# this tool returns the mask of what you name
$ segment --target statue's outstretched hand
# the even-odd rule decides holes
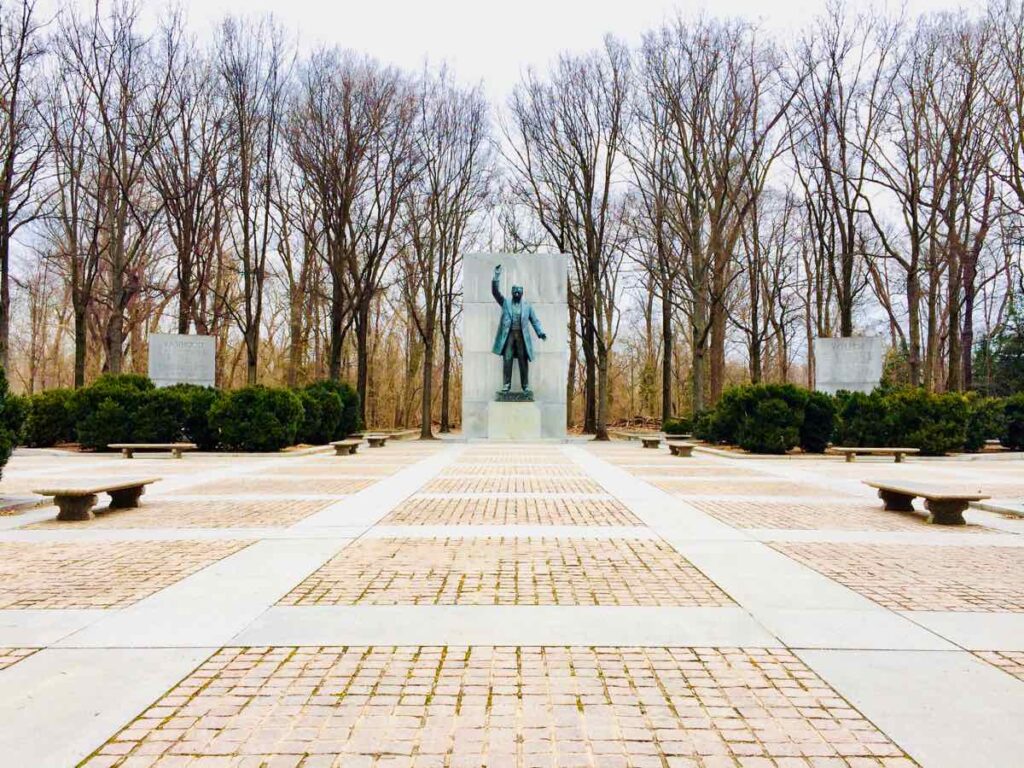
[[[499,264],[495,266],[494,272],[495,276],[496,276],[500,275],[502,270],[502,266]]]
[[[545,340],[547,339],[547,335],[544,333],[539,333],[538,335],[541,340]]]

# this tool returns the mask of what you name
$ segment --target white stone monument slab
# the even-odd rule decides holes
[[[205,386],[215,386],[215,355],[216,339],[212,336],[152,333],[149,336],[148,375],[157,387],[183,383]]]
[[[864,337],[830,338],[819,337],[814,340],[815,374],[815,390],[832,394],[840,390],[868,393],[878,386],[882,375],[885,351],[885,341],[880,337]]]
[[[491,294],[491,283],[495,265],[502,264],[500,288],[504,296],[511,296],[511,285],[523,285],[524,300],[532,304],[547,336],[545,341],[534,336],[534,359],[529,366],[530,386],[534,393],[533,407],[540,413],[540,439],[565,439],[566,391],[568,371],[567,257],[563,254],[471,254],[463,258],[463,308],[461,329],[463,345],[463,376],[462,431],[470,439],[500,439],[501,429],[491,430],[492,406],[516,406],[522,403],[495,403],[495,393],[502,387],[502,358],[491,351],[502,312]],[[513,392],[519,389],[518,368],[513,366]],[[531,437],[510,437],[506,439],[535,439]],[[509,420],[503,414],[500,420],[507,425]]]

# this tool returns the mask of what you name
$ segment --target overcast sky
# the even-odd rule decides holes
[[[783,34],[800,26],[824,8],[826,0],[719,0],[713,2],[650,0],[388,0],[179,0],[188,11],[193,30],[204,35],[227,13],[272,14],[297,36],[303,49],[320,43],[337,44],[369,53],[382,61],[416,69],[426,60],[436,63],[448,62],[464,82],[483,81],[492,98],[504,99],[526,65],[543,66],[562,50],[585,50],[598,45],[607,32],[634,43],[643,31],[680,11],[689,16],[703,11],[721,16],[739,16],[756,21]],[[908,11],[954,9],[964,4],[950,0],[907,0]],[[149,9],[164,8],[161,0],[150,0]],[[848,0],[852,9],[864,5],[856,0]]]

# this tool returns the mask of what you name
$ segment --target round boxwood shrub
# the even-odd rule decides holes
[[[1002,445],[1013,450],[1024,450],[1024,391],[1006,398],[1004,402],[1004,431],[1000,438]]]
[[[985,446],[986,441],[990,439],[1000,439],[1005,432],[1005,399],[994,397],[981,397],[968,395],[968,417],[964,450],[971,452],[981,451]]]
[[[360,410],[360,399],[356,389],[347,383],[328,380],[322,380],[309,385],[306,389],[312,392],[332,392],[340,398],[342,406],[342,412],[340,418],[333,429],[333,439],[342,439],[362,428],[359,414]]]
[[[71,401],[74,394],[74,390],[61,388],[44,391],[29,397],[28,409],[23,429],[23,440],[28,447],[48,447],[61,443],[73,442],[75,438],[74,415],[71,409]]]
[[[219,445],[219,433],[210,423],[210,411],[221,395],[215,388],[189,384],[175,384],[162,391],[175,393],[181,398],[184,408],[182,431],[185,439],[195,444],[201,450],[213,450]]]
[[[28,412],[30,398],[22,395],[9,394],[6,401],[3,414],[5,425],[10,432],[16,445],[21,444],[23,440],[24,427]]]
[[[668,435],[685,435],[693,433],[693,420],[686,417],[672,417],[663,421],[662,428],[663,432]]]
[[[757,453],[782,454],[799,444],[808,392],[791,385],[755,385],[736,389],[736,399],[743,411],[736,437],[736,443],[745,450]]]
[[[2,478],[3,469],[10,457],[15,445],[15,435],[11,428],[12,425],[17,425],[18,416],[16,412],[17,406],[11,404],[11,396],[5,371],[0,367],[0,478]]]
[[[154,390],[154,384],[146,377],[139,374],[104,374],[92,384],[76,391],[71,402],[71,408],[74,414],[76,436],[82,448],[102,450],[112,443],[135,442],[133,426],[138,412],[145,401],[146,395]]]
[[[169,443],[183,441],[185,437],[184,428],[187,410],[187,397],[178,391],[169,389],[156,389],[140,393],[133,420],[130,442],[143,443]]]
[[[836,409],[834,399],[824,392],[809,392],[804,409],[804,419],[800,429],[800,446],[802,450],[812,453],[822,453],[827,447],[831,439],[835,428],[836,416]]]
[[[341,397],[331,389],[314,385],[296,392],[303,406],[303,414],[297,438],[299,442],[308,444],[321,445],[336,439],[344,408]]]
[[[289,390],[255,385],[226,393],[213,404],[210,410],[210,425],[219,432],[221,444],[227,449],[262,452],[275,451],[294,444],[303,415],[303,406],[298,396]]]
[[[868,394],[858,392],[840,391],[835,394],[836,416],[834,443],[839,446],[854,447],[872,446],[877,447],[890,445],[886,405],[882,393],[876,390]]]
[[[885,396],[884,403],[889,437],[893,446],[918,448],[922,455],[940,456],[952,451],[962,450],[965,444],[968,416],[967,399],[959,393],[930,393],[920,388],[895,391]]]

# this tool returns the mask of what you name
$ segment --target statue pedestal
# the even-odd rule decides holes
[[[488,406],[488,439],[495,440],[505,440],[528,441],[541,439],[541,411],[538,405],[533,402],[499,402],[491,401]]]

